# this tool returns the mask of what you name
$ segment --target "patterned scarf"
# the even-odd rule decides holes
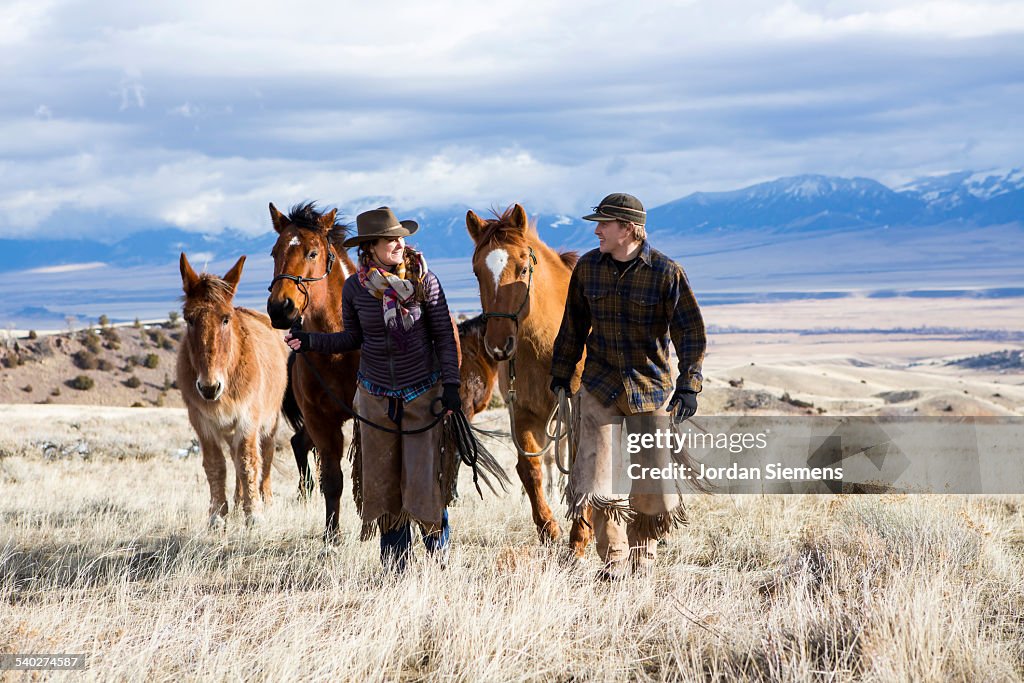
[[[415,293],[415,284],[407,277],[406,261],[411,259],[413,266],[411,274],[415,280],[421,280],[427,271],[426,259],[419,253],[406,246],[407,255],[412,259],[406,258],[398,265],[393,273],[379,267],[372,262],[368,265],[361,265],[357,273],[360,284],[382,302],[385,327],[400,337],[404,336],[400,332],[410,329],[414,322],[408,306],[413,300]],[[399,318],[402,323],[401,330],[398,325]]]

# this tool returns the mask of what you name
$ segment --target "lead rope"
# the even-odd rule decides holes
[[[556,397],[556,404],[553,418],[554,432],[549,431],[548,435],[554,445],[555,451],[554,461],[556,466],[562,474],[569,476],[575,460],[578,448],[578,435],[575,422],[576,415],[573,409],[571,399],[563,388],[559,388]],[[566,439],[567,445],[567,463],[563,465],[561,457],[562,453],[561,444],[562,439]]]

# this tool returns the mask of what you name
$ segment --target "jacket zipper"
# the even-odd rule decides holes
[[[390,335],[385,324],[384,334],[385,338],[386,350],[388,361],[391,384],[391,389],[397,389],[396,384],[394,363],[391,345]]]

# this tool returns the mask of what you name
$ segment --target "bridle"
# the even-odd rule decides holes
[[[483,312],[481,316],[485,324],[489,319],[495,318],[512,320],[518,332],[519,321],[519,317],[526,305],[529,301],[532,287],[534,269],[538,261],[533,248],[529,246],[529,273],[526,294],[522,302],[515,313],[509,313],[499,312],[497,313]]]
[[[327,248],[327,262],[326,271],[322,276],[313,278],[299,276],[288,274],[280,274],[275,276],[268,287],[268,292],[272,292],[273,288],[277,281],[283,280],[293,281],[304,297],[304,302],[299,312],[301,317],[307,307],[310,299],[308,292],[307,283],[317,282],[325,279],[331,274],[336,257],[336,255],[332,247],[328,243]]]

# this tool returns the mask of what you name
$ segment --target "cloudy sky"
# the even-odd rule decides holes
[[[340,205],[350,214],[381,201],[407,208],[462,203],[485,208],[517,200],[533,212],[578,212],[610,191],[631,190],[651,206],[700,190],[725,190],[776,177],[804,173],[869,176],[894,185],[928,173],[1024,166],[1024,2],[806,1],[545,2],[489,3],[443,0],[428,3],[175,0],[171,2],[0,0],[0,178],[0,235],[78,234],[104,224],[114,231],[161,224],[206,231],[231,227],[253,233],[268,230],[267,201],[286,206],[305,198]]]

